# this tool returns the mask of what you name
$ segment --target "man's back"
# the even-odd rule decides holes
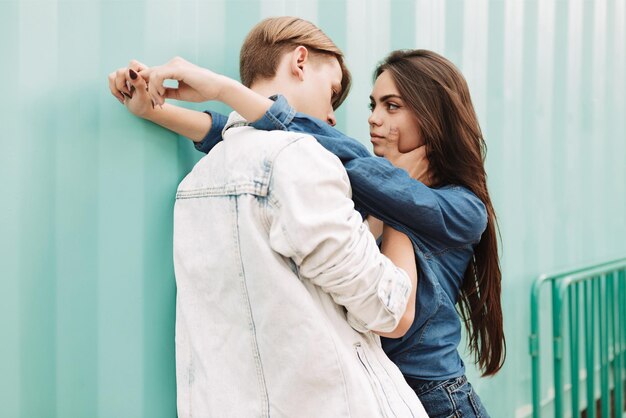
[[[174,248],[177,288],[176,352],[177,360],[178,411],[180,417],[331,416],[335,417],[426,416],[421,405],[398,371],[381,352],[378,337],[370,332],[359,333],[353,329],[393,329],[405,306],[409,285],[387,259],[381,256],[350,200],[348,178],[339,161],[308,136],[283,132],[259,132],[248,126],[230,127],[223,142],[198,164],[179,186],[175,211]],[[230,124],[238,122],[237,115],[232,115]]]

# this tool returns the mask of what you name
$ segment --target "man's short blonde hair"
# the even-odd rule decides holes
[[[240,72],[241,82],[248,87],[258,80],[269,79],[275,76],[280,60],[284,53],[299,46],[305,46],[311,55],[318,55],[336,58],[340,65],[342,73],[341,92],[333,100],[333,108],[337,109],[345,99],[349,91],[351,82],[351,75],[345,64],[343,53],[330,39],[327,35],[311,22],[295,17],[276,17],[265,19],[256,25],[248,34],[242,46],[240,54]]]

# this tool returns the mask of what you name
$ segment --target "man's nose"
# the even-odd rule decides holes
[[[334,113],[335,112],[330,112],[327,117],[327,123],[332,126],[334,127],[336,124],[336,119]]]

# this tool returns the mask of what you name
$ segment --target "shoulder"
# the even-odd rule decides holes
[[[340,160],[332,153],[327,150],[312,136],[308,134],[289,132],[282,132],[276,131],[277,134],[284,134],[288,139],[276,154],[274,159],[273,164],[278,172],[283,172],[286,170],[292,173],[299,173],[307,178],[312,177],[317,179],[336,176],[340,176],[345,182],[349,182],[347,174]]]
[[[437,189],[436,192],[445,203],[443,206],[448,215],[459,220],[459,227],[464,230],[467,240],[471,242],[478,242],[486,228],[487,222],[487,211],[484,203],[470,190],[464,186],[456,185],[447,185]]]

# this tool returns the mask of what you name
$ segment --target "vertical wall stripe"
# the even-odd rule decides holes
[[[19,74],[15,75],[20,91],[20,113],[25,117],[16,142],[21,154],[19,160],[23,171],[16,180],[22,192],[20,196],[20,234],[15,244],[19,245],[20,315],[20,347],[24,350],[20,359],[20,411],[23,417],[45,416],[56,412],[56,279],[55,218],[56,180],[55,141],[50,141],[45,132],[54,132],[58,116],[54,112],[57,108],[54,92],[57,80],[58,51],[57,46],[57,1],[43,4],[24,2],[19,2],[19,32],[20,46],[18,62]],[[49,112],[34,112],[33,109],[47,109]],[[46,388],[45,392],[33,392],[39,388]],[[31,32],[37,27],[36,33]]]
[[[503,81],[504,100],[503,127],[505,133],[500,139],[499,152],[491,153],[490,158],[500,159],[502,177],[506,177],[506,185],[498,190],[503,201],[498,208],[501,222],[502,246],[506,249],[504,257],[508,271],[505,291],[503,292],[502,303],[517,312],[524,308],[526,300],[516,296],[523,292],[523,282],[519,279],[524,273],[525,262],[524,253],[524,244],[526,231],[518,231],[514,224],[524,218],[525,203],[527,198],[524,194],[525,190],[525,182],[529,180],[527,174],[522,171],[523,156],[527,154],[523,134],[523,106],[524,92],[523,88],[524,66],[524,40],[525,3],[514,0],[506,0],[504,6]],[[520,346],[527,340],[521,335],[507,335],[507,345]],[[490,414],[497,416],[508,415],[503,404],[499,403],[492,406]],[[509,398],[515,395],[509,393]]]
[[[470,7],[463,7],[464,16],[463,19],[463,37],[462,60],[459,66],[468,84],[473,103],[483,130],[486,122],[487,70],[487,54],[489,41],[488,34],[488,0],[475,0]],[[486,138],[488,145],[490,138]]]
[[[506,145],[506,139],[503,126],[504,112],[504,97],[503,92],[505,87],[503,79],[504,73],[503,59],[504,55],[504,2],[492,2],[488,3],[489,9],[488,14],[489,18],[487,23],[488,33],[487,66],[484,70],[487,75],[488,84],[486,110],[486,116],[483,123],[483,131],[487,139],[489,148],[489,155],[486,161],[486,167],[490,192],[496,212],[499,213],[501,196],[503,185],[503,175],[498,176],[496,171],[500,164],[501,149]],[[506,215],[501,213],[501,223]],[[503,256],[507,258],[506,249]]]
[[[539,146],[545,144],[538,136],[538,126],[535,122],[538,116],[536,105],[538,101],[537,92],[537,46],[538,6],[537,2],[523,2],[523,24],[521,28],[521,52],[520,57],[521,77],[519,85],[520,91],[520,104],[519,153],[519,175],[521,190],[517,217],[526,225],[520,244],[521,252],[516,266],[510,268],[519,272],[519,279],[509,280],[516,282],[510,284],[505,304],[513,303],[518,305],[513,309],[518,312],[523,311],[527,305],[526,300],[515,296],[526,292],[526,286],[522,277],[535,276],[541,273],[540,254],[542,242],[537,242],[535,237],[541,234],[537,220],[541,217],[541,202],[533,197],[541,193],[544,183],[541,171],[542,167],[537,165],[534,159]],[[531,381],[531,369],[525,367],[518,371],[516,375],[507,375],[507,384],[514,385],[516,380]],[[524,335],[509,336],[513,345],[522,345],[527,341]],[[517,405],[523,405],[525,398],[521,393],[517,393],[508,400]]]
[[[581,144],[582,133],[588,130],[588,114],[581,112],[590,92],[589,88],[584,85],[584,81],[590,81],[587,74],[582,75],[588,63],[581,58],[590,54],[589,43],[582,35],[590,32],[587,24],[592,23],[592,19],[585,19],[585,3],[581,0],[572,0],[570,4],[568,19],[569,24],[568,29],[567,47],[566,104],[567,125],[564,136],[557,139],[563,147],[563,171],[558,175],[562,179],[569,178],[573,181],[563,182],[559,188],[562,192],[564,206],[560,217],[565,228],[564,233],[564,257],[571,262],[581,259],[580,246],[580,241],[575,239],[584,226],[577,221],[581,220],[582,214],[571,209],[581,203],[582,198],[578,197],[580,181],[585,182],[578,172],[580,153],[578,148]]]
[[[464,41],[463,34],[464,16],[465,2],[457,0],[447,0],[445,3],[445,21],[444,28],[445,32],[444,39],[445,40],[444,55],[457,66],[461,65],[462,59]],[[470,2],[467,7],[473,7]]]
[[[260,18],[280,16],[296,16],[307,20],[317,24],[318,17],[317,14],[317,0],[306,1],[298,0],[294,1],[280,0],[261,0],[260,13]]]
[[[58,4],[58,75],[72,74],[72,83],[65,86],[63,94],[55,97],[56,105],[54,109],[56,124],[51,136],[55,138],[57,163],[56,170],[55,212],[56,218],[55,251],[57,285],[56,294],[56,366],[57,416],[69,417],[84,416],[97,416],[97,403],[98,395],[96,382],[98,353],[96,324],[98,304],[97,285],[97,259],[98,255],[96,219],[98,210],[98,193],[97,184],[99,160],[94,146],[93,135],[99,131],[97,106],[88,105],[86,98],[95,97],[102,93],[93,83],[103,79],[99,74],[101,64],[98,59],[86,60],[77,65],[76,51],[88,50],[99,44],[99,26],[100,10],[97,4],[62,2]],[[79,36],[75,36],[85,27],[94,28]],[[76,154],[90,157],[77,159]]]
[[[143,297],[144,234],[142,221],[146,208],[143,198],[143,191],[149,180],[144,177],[145,151],[149,143],[136,139],[146,135],[144,127],[147,122],[138,120],[117,103],[104,101],[99,123],[107,129],[100,136],[97,146],[100,162],[96,186],[98,190],[97,232],[98,262],[98,412],[100,416],[143,416],[142,396],[144,383]],[[124,3],[110,2],[103,5],[102,36],[102,49],[105,57],[116,60],[115,68],[128,65],[129,59],[134,58],[150,66],[162,64],[172,56],[171,43],[166,41],[169,33],[173,38],[178,30],[175,3],[154,7],[147,3]],[[138,27],[135,32],[129,30],[110,32],[106,28],[111,20],[125,28]],[[130,247],[139,250],[129,252]]]
[[[534,97],[535,103],[529,111],[535,111],[535,137],[530,139],[534,145],[532,151],[534,161],[532,169],[536,177],[534,184],[538,193],[535,200],[536,208],[534,223],[537,231],[550,231],[554,218],[550,217],[549,205],[547,204],[553,196],[552,182],[545,180],[552,178],[554,174],[552,161],[558,151],[554,145],[554,138],[552,134],[553,120],[552,112],[553,108],[553,99],[555,42],[555,0],[545,0],[537,3],[537,32],[535,45],[536,51],[536,61],[534,71],[536,75],[536,84]],[[537,269],[542,272],[549,268],[553,249],[547,240],[540,240],[536,245]],[[530,237],[529,240],[536,241]]]
[[[626,175],[626,141],[621,140],[626,137],[626,119],[622,116],[626,114],[626,81],[624,75],[626,71],[626,2],[618,0],[614,0],[614,12],[610,16],[614,21],[613,47],[611,53],[613,60],[613,75],[609,82],[612,99],[610,100],[611,108],[608,118],[611,128],[610,133],[612,156],[609,160],[614,169],[614,176],[612,180],[615,190],[623,190],[624,186],[622,182]],[[615,199],[611,219],[616,219],[615,230],[622,231],[626,228],[626,219],[623,215],[626,207],[626,193],[612,193]],[[612,232],[614,248],[612,252],[617,254],[620,244],[623,240],[622,235]]]
[[[592,171],[598,174],[599,183],[594,178],[595,188],[589,177],[586,179],[590,192],[589,198],[595,201],[601,201],[603,195],[611,192],[607,187],[612,182],[609,176],[611,168],[603,161],[607,152],[606,105],[606,83],[611,67],[607,66],[607,9],[606,0],[595,0],[593,14],[593,32],[587,35],[592,40],[591,54],[591,78],[588,82],[591,88],[589,116],[591,120],[591,131],[587,138],[592,137],[596,139],[591,143],[585,138],[582,142],[590,146],[590,159],[589,164]],[[604,254],[612,247],[610,242],[602,239],[609,231],[602,227],[592,225],[602,225],[602,220],[607,214],[608,205],[593,205],[590,214],[590,222],[585,222],[589,235],[593,241],[597,242],[595,258],[599,255]]]
[[[404,0],[400,1],[393,1],[391,9],[390,26],[390,50],[405,49],[416,49],[416,37],[415,32],[419,22],[415,19],[416,13],[416,4],[414,0]]]
[[[346,0],[318,0],[318,26],[328,35],[345,55],[347,52],[347,5]],[[337,122],[336,128],[348,133],[347,126],[347,104],[345,103],[335,111],[335,115]],[[348,59],[346,63],[350,71],[354,71],[351,63]]]
[[[363,0],[348,0],[347,31],[347,58],[354,65],[358,63],[359,70],[353,70],[353,84],[352,91],[345,104],[347,114],[348,134],[369,145],[369,129],[367,120],[369,115],[368,104],[372,86],[372,73],[376,65],[389,51],[389,34],[390,0],[381,1],[367,0],[367,7],[363,7]]]
[[[551,264],[558,268],[569,264],[565,257],[566,251],[563,241],[567,238],[559,235],[558,231],[565,231],[564,213],[566,209],[562,180],[564,176],[563,154],[566,141],[566,129],[568,125],[566,107],[567,77],[569,73],[567,40],[568,36],[569,6],[567,2],[555,1],[555,16],[554,27],[555,33],[554,64],[554,82],[552,92],[552,99],[553,108],[552,115],[553,127],[549,141],[553,157],[551,161],[552,169],[552,176],[546,179],[551,185],[553,204],[548,207],[549,214],[548,219],[551,226],[550,230],[550,242],[553,248]]]
[[[441,54],[445,55],[445,2],[433,2],[429,0],[417,0],[416,9],[416,47],[420,49],[429,49]]]
[[[22,133],[20,89],[17,82],[4,84],[6,96],[14,99],[0,101],[0,117],[3,128],[0,137],[0,193],[3,203],[0,216],[0,252],[2,259],[0,263],[0,329],[2,333],[0,348],[0,416],[21,417],[20,408],[22,381],[22,333],[20,317],[22,312],[20,305],[22,291],[20,270],[21,250],[20,238],[21,234],[21,189],[19,180],[23,171],[21,163],[24,154],[23,145],[14,140]],[[17,63],[14,67],[0,64],[0,79],[7,80],[17,77],[13,71],[21,72],[19,61],[19,49],[12,45],[21,44],[20,21],[20,10],[18,2],[1,2],[0,7],[0,49],[2,62]]]

